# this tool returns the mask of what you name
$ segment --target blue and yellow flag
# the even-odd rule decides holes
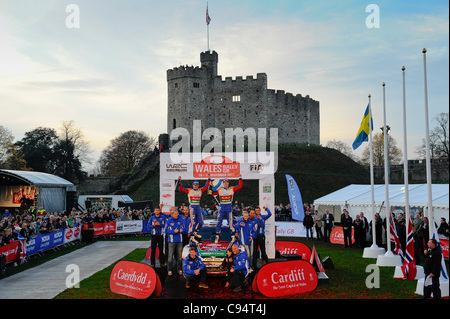
[[[363,142],[368,141],[368,137],[370,133],[370,130],[373,130],[373,121],[371,111],[369,116],[369,104],[366,109],[359,129],[356,137],[352,145],[354,151],[355,150],[363,143]],[[370,129],[369,128],[369,120],[370,122]]]

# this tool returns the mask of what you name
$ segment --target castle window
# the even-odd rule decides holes
[[[232,97],[232,101],[235,102],[240,102],[240,101],[241,96],[240,95],[236,95]]]
[[[194,89],[195,88],[199,88],[200,86],[200,84],[195,82],[193,84]]]
[[[173,119],[173,129],[176,129],[176,119]]]
[[[178,88],[178,83],[174,83],[175,88]]]

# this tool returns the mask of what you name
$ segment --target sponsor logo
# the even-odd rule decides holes
[[[137,262],[123,261],[119,261],[114,267],[110,276],[110,288],[112,292],[140,299],[149,298],[154,291],[158,282],[157,275],[149,265]]]
[[[330,242],[334,244],[337,244],[344,245],[344,238],[343,227],[339,226],[333,228],[330,234]],[[356,242],[355,241],[354,234],[354,230],[352,227],[352,234],[351,232],[352,239],[352,243]]]
[[[166,172],[187,172],[188,168],[187,167],[188,164],[184,163],[180,164],[166,164]]]
[[[316,289],[318,282],[317,274],[313,266],[308,262],[301,260],[295,260],[297,261],[276,262],[265,265],[259,272],[257,278],[257,287],[262,294],[268,297],[273,297],[304,293],[310,292]]]
[[[230,159],[224,156],[212,155],[204,159],[199,163],[194,163],[194,169],[193,176],[196,178],[209,177],[238,177],[240,173],[240,162],[234,162]]]

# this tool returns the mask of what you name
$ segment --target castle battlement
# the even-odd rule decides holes
[[[218,77],[222,83],[241,82],[246,82],[244,81],[251,82],[253,81],[258,82],[262,82],[260,81],[266,82],[267,80],[267,75],[264,73],[259,73],[256,75],[256,79],[253,75],[248,75],[244,78],[243,76],[235,76],[234,80],[233,77],[225,77],[225,79],[222,78],[222,76],[218,76]]]
[[[168,117],[167,126],[169,135],[174,128],[182,127],[192,132],[193,120],[201,120],[204,128],[213,127],[222,131],[228,128],[241,128],[245,129],[249,127],[278,128],[278,139],[280,144],[320,144],[320,125],[319,102],[312,99],[307,95],[295,94],[281,90],[267,89],[267,73],[258,73],[254,75],[228,77],[223,77],[217,73],[218,55],[214,50],[200,53],[201,67],[181,66],[167,70],[168,92]]]
[[[171,80],[179,78],[188,77],[201,77],[205,74],[203,69],[197,66],[180,66],[172,69],[167,70],[167,80]]]

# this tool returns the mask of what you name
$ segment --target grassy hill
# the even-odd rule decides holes
[[[315,199],[346,186],[350,184],[365,184],[370,183],[369,171],[338,151],[329,148],[318,146],[279,146],[278,153],[278,169],[275,175],[275,204],[281,203],[285,204],[289,202],[285,174],[290,174],[296,181],[300,189],[304,202],[310,203]],[[127,183],[126,187],[115,193],[128,194],[136,201],[145,200],[153,200],[154,204],[159,203],[159,157],[152,154],[144,161],[142,166],[137,168]],[[258,181],[244,180],[244,188],[235,194],[235,199],[240,203],[247,205],[256,203],[258,196]],[[185,195],[180,193],[176,198],[176,204],[180,205],[187,200]],[[202,200],[205,204],[212,205],[214,200],[210,195]],[[231,181],[230,185],[235,185],[236,181]]]

